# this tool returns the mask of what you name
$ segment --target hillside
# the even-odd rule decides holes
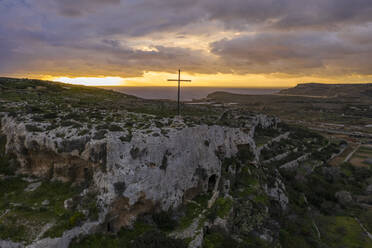
[[[167,117],[176,115],[177,106],[172,101],[159,101],[147,100],[118,92],[91,87],[72,85],[38,80],[34,80],[7,78],[0,78],[0,87],[1,99],[4,103],[0,107],[4,109],[8,105],[8,110],[12,110],[11,105],[17,105],[18,107],[12,109],[26,113],[32,111],[36,114],[38,110],[32,110],[33,107],[40,109],[39,112],[42,113],[44,108],[46,112],[59,110],[66,113],[75,108],[84,114],[79,117],[84,118],[95,117],[89,115],[99,110],[112,112],[119,111],[128,111],[138,113],[154,114],[160,116]],[[196,107],[190,108],[187,106],[183,106],[183,113],[191,116],[204,115],[212,112],[208,107]],[[27,103],[27,106],[21,106],[17,103]]]
[[[0,78],[0,248],[26,247],[31,248],[57,247],[62,248],[102,247],[129,248],[220,248],[280,247],[284,248],[311,247],[337,248],[342,247],[372,247],[372,240],[368,235],[372,228],[372,169],[366,165],[355,167],[349,163],[328,164],[332,159],[343,153],[348,143],[342,139],[330,139],[303,127],[288,125],[277,117],[249,111],[243,107],[211,106],[183,106],[183,116],[174,116],[176,103],[171,101],[151,101],[107,90],[35,80]],[[370,156],[370,149],[363,147],[363,156]]]
[[[343,98],[341,97],[354,98],[365,98],[367,97],[372,98],[372,84],[331,84],[309,83],[305,83],[303,84],[298,84],[296,87],[283,90],[280,91],[279,94],[286,95],[308,96],[313,97],[324,97],[331,98],[338,97]]]
[[[363,85],[359,84],[353,85],[336,85],[314,84],[302,84],[293,88],[280,91],[278,94],[266,95],[248,95],[234,94],[226,92],[216,92],[208,95],[207,100],[212,103],[223,104],[238,103],[238,107],[246,110],[259,112],[277,116],[283,119],[295,122],[300,121],[310,124],[319,123],[329,123],[351,127],[356,127],[355,131],[366,131],[372,133],[372,130],[363,127],[372,123],[372,84]]]

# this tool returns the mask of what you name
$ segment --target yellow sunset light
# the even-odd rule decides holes
[[[89,86],[121,86],[125,85],[125,81],[123,78],[119,77],[78,77],[74,78],[66,77],[59,77],[57,78],[53,78],[52,81],[73,84]]]
[[[242,75],[228,74],[199,74],[184,72],[182,71],[182,78],[193,80],[191,83],[184,83],[182,87],[214,87],[237,88],[268,88],[289,87],[293,87],[302,82],[309,82],[328,83],[332,84],[337,83],[367,83],[372,81],[372,76],[366,76],[362,77],[358,75],[343,76],[337,77],[325,77],[308,76],[288,77],[288,75],[283,74],[246,74]],[[126,78],[117,76],[105,77],[91,77],[45,76],[39,77],[34,75],[34,78],[39,78],[44,80],[89,86],[114,86],[137,87],[144,87],[148,86],[153,87],[175,87],[178,85],[173,82],[168,82],[167,79],[177,77],[177,70],[174,73],[149,71],[138,77],[130,77]]]

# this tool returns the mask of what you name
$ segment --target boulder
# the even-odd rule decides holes
[[[67,209],[71,209],[73,206],[73,200],[74,199],[70,198],[64,201],[64,208]]]
[[[25,190],[26,192],[30,192],[34,191],[39,187],[40,187],[42,183],[40,182],[35,182],[37,183],[33,183],[29,184]]]
[[[349,193],[351,192],[345,191],[338,191],[340,192],[336,192],[335,196],[340,204],[346,206],[346,205],[350,205],[352,203],[353,199],[351,194]]]

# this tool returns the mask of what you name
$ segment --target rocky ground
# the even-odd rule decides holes
[[[175,116],[175,103],[165,101],[150,101],[106,90],[31,80],[0,79],[1,123],[0,152],[0,247],[215,247],[372,247],[372,239],[368,231],[372,230],[372,170],[368,167],[355,167],[345,163],[331,166],[327,163],[345,149],[345,140],[330,139],[298,126],[290,126],[273,117],[245,111],[237,108],[204,106],[184,106],[184,117]]]

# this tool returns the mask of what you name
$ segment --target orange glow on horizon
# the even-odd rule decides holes
[[[201,87],[246,88],[278,88],[293,87],[300,83],[312,82],[336,84],[337,83],[367,83],[372,81],[372,76],[368,76],[362,78],[358,75],[353,75],[345,77],[336,78],[310,77],[291,77],[284,75],[268,74],[250,74],[246,75],[224,74],[192,74],[184,72],[181,72],[181,79],[189,79],[193,81],[190,83],[183,83],[181,87]],[[173,79],[177,78],[176,71],[174,74],[162,72],[146,72],[143,76],[128,78],[107,76],[97,77],[59,77],[47,76],[41,77],[41,79],[72,84],[76,84],[88,86],[114,86],[137,87],[175,87],[177,83],[175,82],[168,82],[167,79]]]
[[[71,84],[81,85],[90,86],[123,86],[125,85],[125,81],[123,78],[119,77],[78,77],[74,78],[66,77],[59,77],[55,78],[51,78],[50,81],[61,82]]]

